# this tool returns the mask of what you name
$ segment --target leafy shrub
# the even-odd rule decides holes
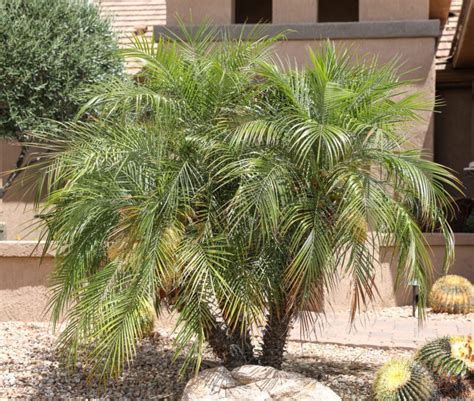
[[[35,129],[45,119],[64,121],[72,118],[78,110],[78,103],[75,93],[79,85],[96,83],[105,80],[109,75],[119,73],[122,69],[122,63],[116,52],[117,44],[109,21],[101,17],[98,8],[84,0],[0,0],[0,137],[15,136],[20,139],[24,131]]]

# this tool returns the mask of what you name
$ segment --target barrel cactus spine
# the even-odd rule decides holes
[[[376,375],[373,385],[373,389],[376,401],[427,401],[436,399],[437,395],[437,389],[433,377],[427,369],[417,362],[404,359],[392,359],[380,368]]]
[[[474,372],[474,339],[470,336],[454,336],[452,337],[443,337],[432,341],[420,348],[415,357],[417,361],[427,367],[432,372],[440,376],[445,376],[451,378],[462,378]]]

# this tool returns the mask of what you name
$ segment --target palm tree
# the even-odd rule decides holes
[[[306,330],[314,324],[314,315],[303,312],[318,309],[325,289],[334,289],[341,274],[351,277],[352,288],[351,320],[361,305],[365,305],[376,297],[377,291],[373,281],[378,260],[375,250],[378,246],[390,243],[398,249],[396,287],[416,279],[421,289],[419,312],[423,317],[432,266],[428,249],[421,227],[428,231],[440,230],[446,238],[445,268],[449,268],[453,255],[453,237],[444,212],[450,209],[451,198],[446,189],[451,186],[458,190],[457,181],[445,168],[431,161],[410,143],[408,135],[413,126],[421,121],[419,112],[431,109],[432,105],[419,94],[407,93],[407,81],[400,80],[396,62],[380,67],[375,60],[355,64],[348,50],[338,54],[333,44],[328,43],[320,54],[310,53],[311,63],[301,71],[274,63],[261,64],[260,74],[267,89],[265,95],[247,117],[248,121],[238,126],[229,137],[229,146],[240,151],[239,161],[227,160],[227,174],[239,178],[240,185],[231,203],[239,224],[247,224],[246,231],[251,238],[261,238],[265,247],[269,241],[280,249],[279,257],[266,272],[279,286],[270,286],[272,293],[266,296],[268,314],[264,335],[260,363],[280,368],[289,327],[296,317],[302,318]]]
[[[118,374],[134,356],[136,344],[144,332],[143,317],[153,305],[159,315],[164,304],[178,312],[177,353],[186,352],[185,369],[191,361],[198,370],[206,342],[228,367],[253,362],[280,367],[289,329],[296,318],[302,318],[306,327],[312,324],[313,315],[304,312],[320,305],[322,292],[334,286],[340,267],[353,277],[353,311],[376,296],[373,280],[377,259],[373,249],[389,240],[398,247],[398,281],[417,278],[423,307],[432,264],[418,220],[431,229],[440,228],[446,235],[448,265],[452,248],[452,238],[442,210],[451,200],[443,186],[453,185],[454,179],[444,168],[422,157],[407,141],[405,133],[418,118],[417,110],[425,106],[418,96],[404,94],[405,82],[398,80],[395,64],[379,68],[373,63],[351,66],[348,53],[338,54],[330,43],[321,54],[311,54],[312,63],[302,70],[285,69],[271,59],[271,45],[277,38],[233,41],[217,37],[217,32],[205,27],[192,34],[184,31],[185,39],[160,40],[154,45],[139,37],[125,55],[142,61],[144,67],[135,79],[113,81],[88,89],[89,100],[82,110],[89,120],[60,126],[53,132],[44,133],[48,149],[39,188],[47,188],[41,216],[47,247],[55,246],[57,253],[50,308],[55,323],[66,313],[67,325],[60,338],[60,347],[72,363],[80,355],[92,363],[91,373],[104,377]],[[255,350],[254,327],[261,327],[261,350]]]

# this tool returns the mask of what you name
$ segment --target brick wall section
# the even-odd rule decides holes
[[[111,16],[114,30],[118,33],[120,44],[125,45],[129,44],[128,37],[137,29],[147,28],[148,32],[147,34],[151,35],[153,25],[162,25],[166,24],[166,0],[95,0],[101,7],[103,15]]]
[[[444,26],[438,43],[436,55],[436,70],[444,70],[451,67],[451,63],[453,48],[453,43],[457,28],[463,2],[463,0],[452,0],[449,18]]]
[[[145,30],[148,37],[152,34],[154,25],[166,25],[166,0],[93,0],[100,5],[102,14],[111,18],[113,27],[118,36],[120,47],[127,47],[130,43],[130,36],[135,32],[139,30]],[[127,64],[127,69],[133,73],[139,69],[139,65],[130,60]]]

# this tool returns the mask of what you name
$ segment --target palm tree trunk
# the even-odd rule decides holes
[[[212,327],[208,328],[204,334],[206,339],[214,354],[223,361],[224,366],[228,368],[233,368],[248,364],[256,364],[257,360],[254,354],[254,348],[248,331],[243,334],[236,330],[232,331],[229,328],[224,319],[220,321],[214,317]],[[182,311],[180,305],[175,305],[175,299],[180,289],[175,289],[171,291],[167,291],[160,289],[157,294],[156,301],[158,305],[165,297],[168,301],[169,305],[173,306],[178,312]],[[213,316],[217,316],[216,312]],[[238,323],[237,327],[241,326]]]
[[[247,364],[252,364],[256,363],[253,346],[250,339],[249,333],[242,335],[235,331],[232,333],[222,324],[216,322],[212,328],[205,333],[207,341],[215,355],[223,361],[224,366],[231,369]]]
[[[243,334],[239,332],[235,331],[230,335],[231,349],[232,354],[238,354],[236,361],[240,366],[244,364],[257,364],[257,358],[255,357],[253,345],[251,341],[250,334],[248,331]],[[245,363],[239,363],[243,361]]]
[[[273,367],[277,369],[281,369],[284,354],[286,346],[287,339],[289,332],[292,327],[293,317],[293,312],[288,309],[287,302],[285,299],[281,304],[273,304],[270,308],[267,318],[267,323],[264,332],[262,343],[262,352],[259,361],[261,365]]]

